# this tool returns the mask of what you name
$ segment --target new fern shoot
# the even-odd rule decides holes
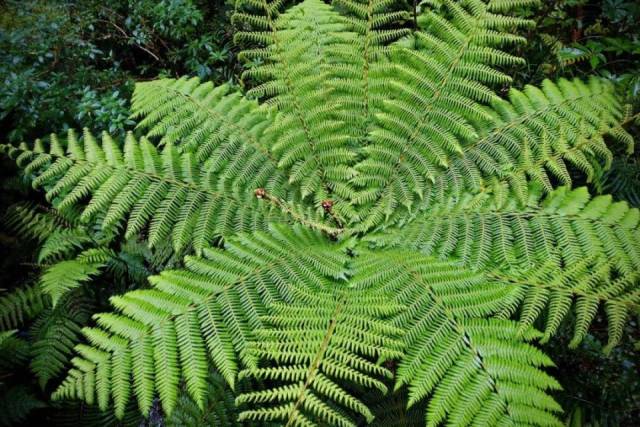
[[[412,17],[388,0],[307,0],[288,8],[279,0],[237,0],[234,21],[237,42],[245,47],[244,91],[191,78],[161,79],[137,84],[131,105],[138,128],[122,141],[84,131],[2,148],[59,212],[81,208],[78,223],[119,239],[144,239],[152,249],[169,243],[184,262],[148,278],[149,286],[111,297],[112,311],[94,315],[68,364],[68,373],[52,396],[59,400],[79,399],[122,418],[133,399],[145,417],[158,397],[166,419],[188,419],[184,405],[215,415],[217,425],[353,426],[375,424],[392,413],[410,414],[426,426],[562,426],[562,410],[553,395],[562,386],[548,373],[553,362],[537,345],[552,339],[563,322],[571,322],[575,333],[571,346],[579,345],[599,311],[608,319],[608,351],[620,341],[628,316],[638,313],[640,301],[640,212],[607,196],[595,196],[572,183],[578,173],[595,180],[613,161],[609,144],[634,145],[624,127],[639,118],[619,101],[614,84],[601,78],[549,81],[499,93],[512,82],[507,70],[525,60],[512,54],[532,22],[516,16],[521,7],[535,5],[537,0],[428,0],[421,2],[416,29],[403,24]],[[109,257],[83,253],[63,280],[48,270],[38,288],[21,291],[51,296],[53,308],[82,281],[104,269]],[[67,249],[52,246],[41,256],[50,257]],[[211,392],[225,395],[216,406]]]

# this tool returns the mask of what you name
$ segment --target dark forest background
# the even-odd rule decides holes
[[[0,0],[0,136],[4,142],[18,143],[70,128],[88,127],[96,134],[104,130],[118,137],[135,126],[129,115],[129,100],[135,82],[166,76],[192,75],[218,83],[242,85],[236,53],[241,49],[233,44],[232,0],[84,0],[66,1]],[[542,7],[522,12],[539,24],[526,35],[530,42],[517,53],[529,60],[527,65],[511,71],[517,86],[540,83],[543,79],[596,74],[617,81],[628,103],[640,110],[640,0],[542,0]],[[637,426],[640,422],[640,330],[637,317],[630,322],[623,343],[607,357],[601,351],[607,330],[602,324],[576,350],[568,350],[569,332],[549,345],[548,351],[557,364],[554,374],[565,388],[558,396],[565,409],[569,426]],[[0,346],[0,425],[63,425],[67,423],[77,425],[110,425],[115,420],[82,407],[51,403],[48,398],[52,385],[42,387],[31,373],[28,360],[34,350],[28,346],[31,330],[20,331],[25,340],[9,340]],[[0,234],[0,294],[36,279],[43,266],[34,259],[39,241],[22,238],[8,222],[14,202],[28,200],[37,207],[41,197],[19,180],[10,162],[1,160],[0,216],[5,216]],[[107,296],[144,282],[144,276],[170,261],[170,254],[149,253],[134,245],[118,251],[119,258],[126,266],[126,275],[115,269],[95,279],[103,284],[91,299],[91,313],[105,306]],[[610,171],[588,184],[594,192],[609,192],[635,206],[640,206],[640,151],[630,154],[621,147]],[[146,422],[132,416],[131,424],[163,425],[167,422],[156,412]],[[4,360],[8,354],[24,356],[24,360]],[[397,0],[409,10],[420,5]],[[638,147],[640,131],[632,128]],[[10,344],[19,348],[1,348]]]

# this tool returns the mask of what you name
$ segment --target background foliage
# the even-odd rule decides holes
[[[205,81],[238,83],[239,67],[236,52],[240,49],[232,44],[231,0],[132,0],[96,1],[10,0],[0,3],[0,131],[3,141],[18,142],[56,131],[86,126],[96,133],[103,130],[123,135],[133,127],[128,106],[134,82],[165,76],[195,75]],[[53,344],[39,333],[43,325],[55,323],[58,316],[71,316],[79,328],[95,312],[105,308],[108,296],[133,287],[145,287],[145,276],[175,262],[167,249],[145,250],[136,241],[115,242],[93,230],[74,227],[75,236],[60,236],[58,225],[73,225],[76,218],[62,217],[41,207],[39,197],[13,176],[11,166],[3,160],[1,206],[11,208],[3,213],[0,258],[0,300],[4,291],[38,281],[41,274],[57,262],[82,262],[79,256],[91,249],[106,254],[73,295],[70,304],[79,309],[60,314],[43,301],[41,311],[14,320],[16,333],[0,336],[0,425],[26,425],[43,419],[56,424],[104,425],[115,424],[115,420],[81,406],[61,407],[48,401],[51,390],[46,380],[61,373],[39,369],[33,352]],[[640,3],[632,0],[547,0],[542,9],[526,11],[538,27],[526,35],[530,42],[517,54],[527,58],[527,64],[512,71],[516,86],[564,76],[602,75],[621,84],[628,101],[640,107]],[[615,426],[631,425],[640,418],[640,395],[638,347],[640,332],[637,319],[626,328],[624,342],[607,357],[601,351],[607,337],[596,330],[575,350],[567,350],[570,330],[547,349],[558,364],[555,375],[565,388],[558,394],[570,425]],[[640,207],[640,153],[631,153],[617,152],[610,172],[590,184],[596,191],[607,192]],[[33,225],[49,227],[50,235],[66,239],[68,250],[49,259],[41,255],[47,241],[32,238]],[[173,420],[161,420],[157,403],[153,407],[148,423],[183,424],[193,402],[184,401]],[[12,221],[14,209],[30,209],[32,222],[23,226]],[[226,389],[214,374],[208,384],[224,402]],[[207,418],[211,426],[226,415],[214,413]],[[1,405],[7,402],[22,402],[10,411]],[[14,201],[28,199],[33,203],[15,207]],[[71,353],[59,347],[62,362]],[[134,409],[128,421],[139,423]],[[406,9],[411,11],[417,4],[407,1]]]
[[[229,45],[228,5],[223,1],[171,0],[120,0],[105,2],[90,0],[62,1],[10,0],[0,5],[0,77],[3,87],[0,97],[0,117],[3,131],[12,142],[28,139],[52,130],[83,125],[95,130],[107,130],[111,133],[123,132],[131,127],[128,106],[134,80],[149,79],[161,75],[196,75],[204,79],[219,82],[234,79],[235,60]]]

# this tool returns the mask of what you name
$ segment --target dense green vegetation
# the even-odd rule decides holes
[[[623,0],[428,0],[423,2],[346,0],[266,1],[142,0],[8,1],[0,5],[0,127],[3,172],[0,290],[0,425],[335,425],[550,425],[631,426],[640,417],[639,332],[640,277],[640,165],[636,147],[640,126],[640,4]]]

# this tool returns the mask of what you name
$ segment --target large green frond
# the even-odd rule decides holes
[[[396,387],[409,386],[409,406],[430,395],[426,413],[426,426],[436,426],[441,424],[494,426],[503,425],[535,425],[562,426],[555,414],[562,409],[546,392],[559,388],[559,384],[539,368],[553,364],[548,357],[527,342],[539,337],[539,333],[529,328],[523,330],[516,322],[488,317],[500,309],[504,299],[512,291],[508,286],[495,283],[455,262],[438,260],[415,252],[393,251],[363,253],[354,268],[357,272],[353,280],[359,285],[381,283],[381,291],[395,295],[395,301],[405,306],[405,310],[395,318],[392,324],[405,330],[404,341],[406,353],[400,362],[396,374]]]
[[[260,366],[241,371],[239,377],[248,377],[268,382],[269,388],[242,394],[236,399],[236,403],[250,407],[241,413],[239,419],[273,422],[289,426],[316,426],[328,424],[338,426],[358,426],[357,420],[363,418],[368,423],[373,420],[373,414],[369,408],[351,393],[343,383],[387,393],[387,387],[380,379],[392,377],[392,373],[379,362],[399,357],[401,346],[394,338],[402,332],[380,319],[396,313],[399,307],[388,300],[384,294],[371,294],[362,289],[345,289],[346,283],[339,282],[308,297],[304,304],[276,304],[270,307],[270,314],[264,319],[267,327],[256,332],[255,340],[250,351],[262,360]]]
[[[133,116],[139,120],[138,129],[144,129],[149,140],[159,138],[160,145],[175,145],[182,153],[194,153],[197,164],[206,164],[209,159],[208,168],[216,177],[215,187],[218,191],[236,194],[250,193],[259,188],[264,188],[274,197],[288,201],[291,191],[285,174],[277,168],[277,160],[270,151],[264,131],[272,124],[273,118],[267,109],[259,107],[256,101],[250,101],[227,85],[215,86],[210,82],[202,83],[196,78],[170,79],[156,80],[137,84],[132,101]]]
[[[600,169],[609,167],[613,155],[603,137],[612,137],[626,144],[628,149],[633,148],[633,138],[621,127],[634,119],[631,113],[620,104],[615,96],[615,87],[607,80],[592,78],[586,82],[578,79],[570,80],[562,79],[555,83],[548,80],[543,81],[541,87],[527,86],[521,91],[513,89],[509,92],[509,100],[495,100],[491,105],[492,120],[476,140],[464,147],[463,156],[455,160],[445,174],[440,176],[425,199],[428,204],[454,194],[485,191],[501,193],[511,190],[520,203],[525,204],[528,197],[527,190],[530,182],[536,182],[547,192],[553,190],[555,181],[567,186],[572,184],[571,169],[581,171],[590,182]]]
[[[38,263],[49,263],[70,257],[88,243],[93,241],[85,229],[78,227],[73,228],[60,228],[52,232],[43,242],[38,253],[37,259]]]
[[[409,20],[408,11],[397,11],[390,8],[391,2],[387,0],[334,0],[332,4],[336,10],[343,14],[350,30],[359,36],[349,38],[347,42],[340,46],[335,46],[333,50],[335,58],[332,64],[332,86],[336,95],[340,97],[340,105],[350,126],[350,133],[358,146],[365,145],[371,127],[374,121],[373,116],[383,99],[379,86],[386,75],[384,55],[388,52],[388,44],[410,33],[407,28],[396,28],[396,22]]]
[[[320,211],[322,201],[332,198],[331,193],[348,192],[346,180],[350,177],[349,166],[354,161],[354,152],[348,148],[349,140],[349,125],[340,114],[340,108],[329,84],[332,64],[332,49],[351,36],[345,32],[345,22],[331,7],[318,0],[308,0],[280,14],[281,1],[238,1],[240,12],[235,14],[234,20],[257,27],[258,31],[241,31],[236,34],[236,40],[258,43],[263,47],[244,51],[239,55],[246,60],[258,59],[265,62],[249,67],[242,76],[246,80],[254,80],[260,83],[248,92],[249,96],[265,99],[277,107],[278,114],[275,122],[268,132],[271,142],[271,150],[278,159],[278,165],[288,171],[289,181],[297,185],[303,198],[312,195],[314,203]]]
[[[204,249],[203,258],[186,257],[184,270],[166,271],[149,279],[154,289],[132,291],[111,299],[119,314],[104,313],[95,316],[99,327],[86,330],[85,334],[93,346],[78,346],[81,356],[74,359],[75,367],[55,394],[56,398],[80,398],[92,403],[96,395],[101,408],[106,408],[112,396],[117,414],[121,414],[130,395],[135,394],[142,412],[146,415],[157,391],[166,413],[171,413],[177,402],[180,378],[184,378],[189,393],[201,408],[204,404],[209,359],[233,388],[239,366],[256,367],[256,355],[248,351],[248,344],[263,324],[262,316],[267,314],[267,306],[277,302],[290,303],[305,299],[308,292],[325,287],[328,278],[343,278],[345,273],[345,255],[338,244],[332,244],[324,236],[303,229],[274,226],[269,233],[243,234],[225,241],[225,250]],[[129,379],[133,377],[133,391]]]
[[[467,266],[486,272],[487,276],[521,289],[504,308],[508,312],[522,304],[522,321],[529,326],[548,308],[548,319],[545,334],[547,339],[553,334],[574,303],[577,319],[574,346],[582,339],[602,303],[609,319],[610,347],[620,339],[626,318],[632,310],[637,310],[640,300],[640,210],[630,207],[624,202],[613,202],[610,196],[597,196],[592,198],[585,187],[574,190],[561,187],[540,200],[539,192],[531,191],[527,206],[521,208],[513,196],[503,200],[484,194],[474,197],[469,196],[431,207],[430,214],[407,225],[401,229],[391,229],[383,235],[369,238],[381,245],[412,249],[444,259],[455,257]]]
[[[30,149],[25,146],[17,148],[5,145],[0,147],[14,157],[27,173],[34,175],[33,185],[47,189],[47,196],[61,211],[89,199],[81,218],[87,222],[101,214],[102,228],[110,229],[123,223],[126,217],[126,237],[132,237],[147,227],[150,247],[156,246],[169,238],[178,253],[191,246],[199,251],[219,236],[245,231],[265,229],[268,222],[286,221],[286,218],[327,230],[332,228],[312,218],[303,210],[292,207],[266,192],[259,199],[253,191],[235,192],[219,188],[215,159],[210,159],[207,165],[198,168],[194,153],[180,153],[175,145],[167,144],[160,152],[144,138],[138,143],[131,134],[126,139],[123,150],[105,133],[101,145],[85,130],[83,141],[79,142],[71,132],[67,141],[66,155],[61,141],[52,138],[48,153],[40,144]]]
[[[481,0],[456,1],[425,2],[425,10],[420,18],[421,31],[416,31],[413,37],[392,46],[385,78],[378,89],[383,97],[381,111],[376,114],[376,125],[370,132],[371,143],[364,150],[364,159],[355,166],[358,174],[352,181],[361,189],[350,200],[361,208],[359,229],[366,230],[382,222],[402,207],[411,208],[416,198],[424,196],[425,190],[462,152],[462,147],[479,136],[473,124],[487,120],[491,117],[481,106],[499,98],[490,87],[510,82],[510,78],[496,69],[500,66],[517,63],[522,60],[500,50],[502,46],[524,41],[510,33],[516,27],[531,25],[529,21],[493,14]]]

